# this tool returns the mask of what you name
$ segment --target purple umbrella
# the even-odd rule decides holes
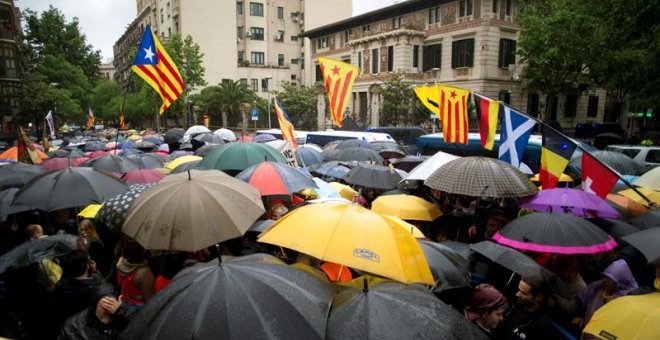
[[[555,189],[542,190],[533,196],[527,197],[521,200],[519,206],[545,212],[552,212],[569,214],[579,217],[617,218],[619,214],[607,201],[592,193],[577,189],[569,188],[553,188]]]
[[[270,141],[272,141],[278,139],[274,136],[270,134],[260,134],[256,136],[255,136],[253,140],[254,142],[263,143]]]

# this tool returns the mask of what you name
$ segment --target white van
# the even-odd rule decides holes
[[[627,145],[609,145],[605,150],[619,152],[624,154],[628,156],[634,160],[642,166],[643,166],[643,171],[645,172],[655,167],[660,165],[660,146]]]
[[[282,133],[280,129],[267,129],[265,130],[257,130],[255,134],[255,136],[257,136],[263,134],[268,134],[272,135],[276,138],[282,140],[283,140]],[[296,140],[297,144],[301,145],[305,144],[306,139],[308,131],[303,131],[295,130],[294,132],[294,136]]]

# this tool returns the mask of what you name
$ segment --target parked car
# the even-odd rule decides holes
[[[610,145],[605,149],[612,151],[620,152],[628,156],[643,166],[645,172],[659,165],[660,165],[660,146],[627,145]]]

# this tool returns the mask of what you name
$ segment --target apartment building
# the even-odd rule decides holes
[[[137,17],[114,46],[116,79],[125,84],[135,52],[145,26],[149,23],[161,41],[167,41],[172,34],[179,33],[184,37],[190,35],[200,48],[205,69],[205,80],[211,85],[237,80],[245,82],[259,95],[265,98],[272,91],[278,89],[281,82],[303,84],[303,71],[305,67],[305,55],[310,61],[309,43],[298,36],[304,31],[349,18],[352,12],[352,0],[323,1],[319,0],[251,0],[230,1],[198,0],[192,1],[170,0],[137,0]]]
[[[20,23],[20,10],[14,6],[13,0],[0,0],[0,107],[0,132],[8,133],[12,131],[12,115],[19,112],[18,91],[20,86],[22,71],[18,46],[18,40],[21,32]]]
[[[358,123],[364,126],[381,126],[380,109],[382,105],[382,85],[389,80],[394,72],[399,72],[416,85],[429,84],[437,82],[463,87],[505,102],[530,114],[548,120],[558,121],[565,128],[571,129],[578,123],[589,121],[602,122],[605,108],[605,91],[578,92],[550,97],[531,87],[521,77],[524,65],[516,55],[516,45],[521,29],[515,20],[516,0],[410,0],[305,32],[304,36],[311,39],[311,52],[314,65],[307,69],[306,84],[310,85],[321,80],[322,76],[317,57],[328,57],[348,62],[360,68],[360,74],[356,80],[348,110]],[[320,109],[319,116],[319,129],[326,122]],[[470,124],[476,130],[476,124]]]

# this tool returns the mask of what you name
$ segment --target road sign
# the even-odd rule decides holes
[[[259,112],[257,108],[253,108],[251,112],[251,120],[255,121],[259,120]]]

